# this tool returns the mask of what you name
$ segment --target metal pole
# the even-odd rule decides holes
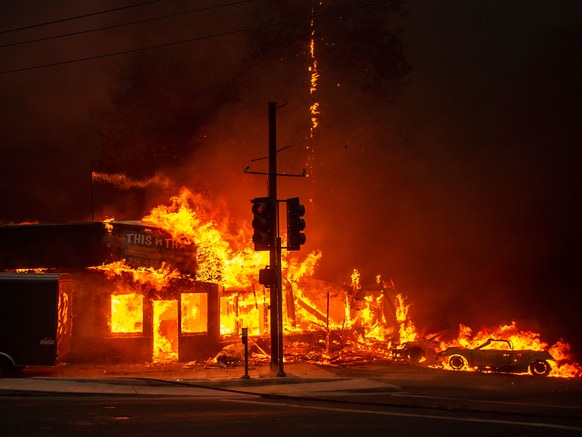
[[[277,376],[281,377],[285,377],[284,367],[283,360],[284,356],[283,351],[283,314],[282,309],[283,305],[282,294],[282,288],[281,257],[281,239],[278,235],[276,248],[277,250],[277,257],[278,263],[276,275],[277,282],[278,298],[277,303],[278,301],[278,371]]]
[[[277,205],[277,183],[276,170],[277,166],[276,159],[276,102],[268,102],[268,139],[269,161],[268,184],[268,195],[272,205]],[[279,298],[280,275],[277,274],[276,286],[270,288],[271,343],[271,357],[270,368],[272,373],[278,372],[279,364],[279,313],[278,309],[280,304]],[[277,246],[278,217],[277,212],[273,224],[275,228],[272,233],[273,237],[270,252],[270,268],[279,273],[279,262]],[[275,212],[279,209],[275,207]]]
[[[328,289],[327,293],[327,297],[326,312],[326,331],[330,332],[329,331],[329,320],[330,302],[330,292]]]
[[[330,292],[328,289],[327,294],[326,317],[326,351],[329,358],[330,355],[330,340],[329,321],[330,301]]]
[[[94,173],[92,170],[91,175],[91,183],[90,187],[91,203],[91,222],[94,222],[94,184],[93,177]]]
[[[249,359],[248,350],[248,328],[242,328],[242,342],[244,346],[244,374],[241,379],[250,379],[250,377],[248,371],[248,357]]]

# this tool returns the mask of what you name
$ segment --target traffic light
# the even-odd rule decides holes
[[[255,247],[255,251],[266,251],[271,249],[274,245],[276,228],[275,224],[276,216],[276,204],[268,197],[258,198],[252,199],[252,210],[254,217],[252,223],[254,233],[252,238]]]
[[[271,288],[276,286],[277,282],[277,274],[276,270],[269,267],[259,270],[259,283],[267,288]]]
[[[287,206],[287,250],[299,250],[301,245],[303,245],[306,241],[306,236],[302,232],[305,228],[305,220],[301,218],[305,213],[305,206],[299,203],[299,197],[294,198],[290,198],[286,200]]]

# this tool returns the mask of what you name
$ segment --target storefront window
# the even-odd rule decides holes
[[[208,320],[208,298],[206,293],[181,293],[181,329],[183,333],[203,333],[207,332]]]
[[[111,321],[110,325],[112,333],[143,333],[143,295],[134,294],[113,294],[111,297]]]

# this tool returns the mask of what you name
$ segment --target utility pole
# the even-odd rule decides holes
[[[281,252],[281,239],[279,235],[279,209],[277,199],[277,151],[276,128],[276,112],[277,108],[275,102],[268,102],[268,124],[269,160],[268,183],[268,196],[272,205],[276,205],[274,225],[276,229],[273,233],[274,241],[270,249],[270,268],[275,271],[275,284],[270,289],[271,341],[271,372],[277,372],[277,376],[285,376],[283,361],[283,328],[282,305]]]
[[[281,267],[282,244],[280,236],[279,221],[280,215],[277,194],[277,176],[298,177],[306,177],[305,168],[301,174],[277,174],[277,152],[283,150],[277,150],[276,129],[276,116],[277,106],[275,102],[268,102],[268,153],[269,167],[268,172],[249,171],[250,165],[244,169],[243,173],[268,176],[268,197],[260,197],[252,199],[253,223],[254,232],[253,241],[256,251],[270,251],[270,264],[267,268],[259,270],[259,283],[270,289],[270,327],[271,353],[270,370],[278,376],[284,377],[283,330],[282,272]],[[284,201],[287,206],[287,230],[292,242],[288,241],[286,250],[299,250],[300,246],[305,243],[305,235],[300,232],[306,227],[302,217],[305,211],[304,205],[299,204],[299,198],[292,198]]]

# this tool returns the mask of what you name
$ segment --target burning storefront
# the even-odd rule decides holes
[[[66,314],[72,324],[71,352],[66,358],[71,361],[158,362],[206,358],[216,352],[220,330],[218,285],[195,280],[196,268],[196,246],[189,241],[175,239],[160,229],[137,222],[107,222],[51,225],[31,224],[1,226],[0,230],[3,252],[0,261],[0,271],[36,272],[39,277],[49,275],[56,271],[71,273],[72,310]]]
[[[50,225],[32,224],[0,226],[0,239],[5,250],[0,260],[0,271],[34,272],[40,275],[58,271],[70,273],[72,278],[72,348],[68,359],[77,362],[161,362],[206,359],[215,355],[226,342],[238,342],[242,327],[247,328],[257,349],[266,356],[269,346],[267,338],[270,330],[269,291],[255,282],[256,270],[266,264],[265,255],[248,249],[232,253],[218,230],[195,223],[180,227],[177,220],[184,220],[182,206],[176,209],[155,210],[147,219],[159,226],[146,225],[141,222],[114,222]],[[320,283],[311,277],[322,253],[312,253],[302,262],[292,258],[284,259],[284,310],[285,332],[291,338],[328,339],[328,345],[320,351],[329,355],[331,347],[329,332],[334,332],[336,341],[356,340],[386,342],[398,331],[393,298],[388,298],[386,288],[381,286],[372,291],[362,289],[356,277],[352,278],[352,284],[342,286]],[[173,229],[182,229],[177,233],[169,232],[170,221]],[[183,229],[195,230],[199,235],[190,234]]]

